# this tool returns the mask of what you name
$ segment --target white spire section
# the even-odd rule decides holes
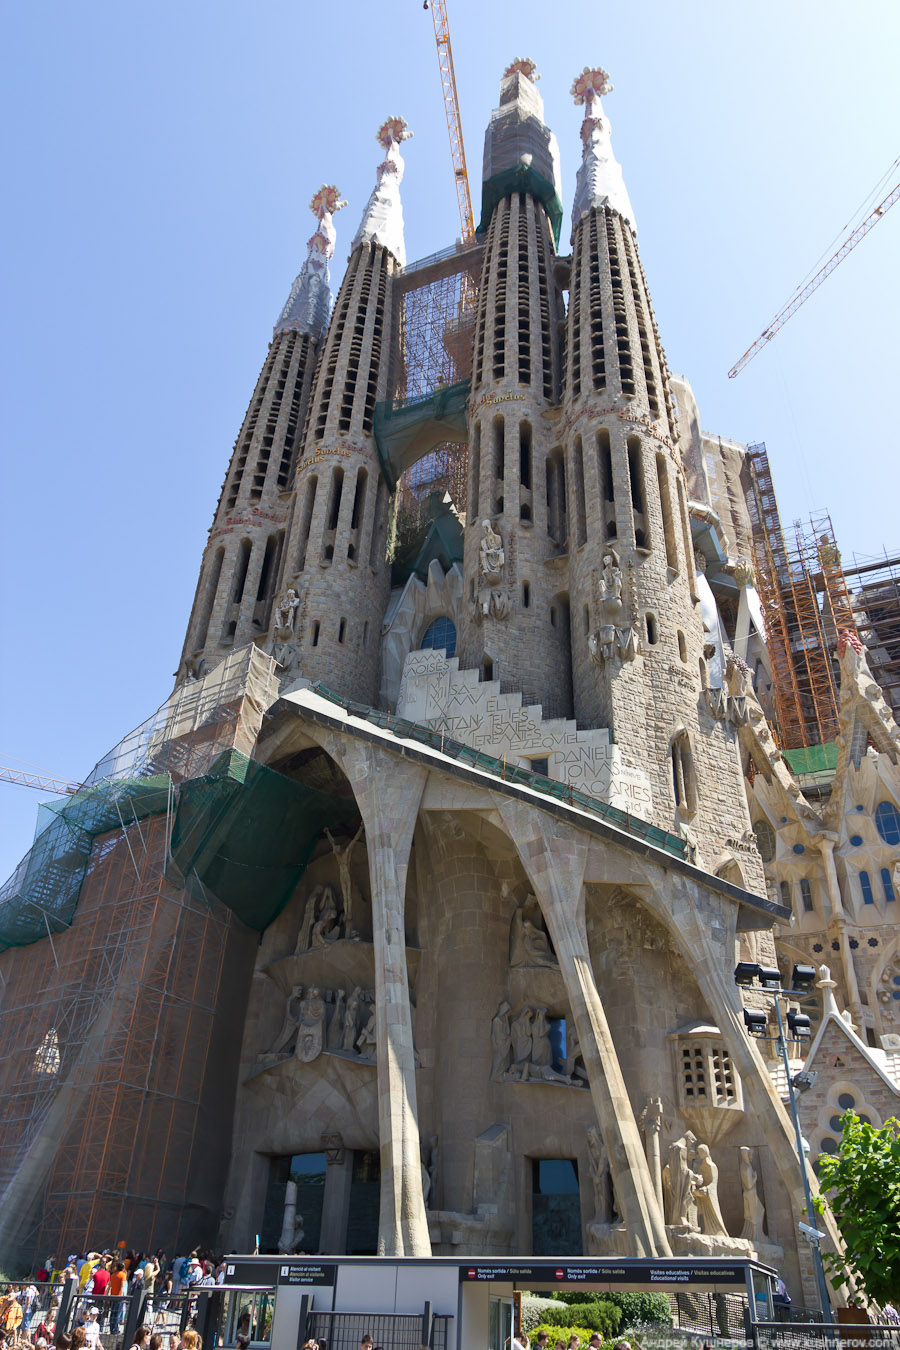
[[[332,215],[347,204],[334,186],[323,185],[314,196],[309,207],[318,220],[317,229],[308,242],[308,256],[292,287],[288,298],[275,325],[274,335],[284,331],[307,333],[319,343],[327,329],[332,307],[332,299],[328,264],[335,252],[336,236]]]
[[[572,221],[573,236],[580,219],[593,208],[609,207],[625,219],[636,235],[636,226],[621,167],[615,158],[611,143],[611,125],[603,113],[601,95],[611,92],[613,87],[606,72],[601,68],[586,68],[575,80],[571,92],[577,105],[585,105],[585,116],[581,131],[584,149],[582,164],[578,171]]]
[[[374,242],[386,248],[403,267],[406,261],[402,210],[399,187],[404,171],[404,164],[399,148],[401,142],[410,138],[412,134],[403,118],[391,117],[379,128],[376,138],[386,151],[385,158],[378,168],[378,181],[367,203],[360,226],[353,240],[351,252],[364,242]]]

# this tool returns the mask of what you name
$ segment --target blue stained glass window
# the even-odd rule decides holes
[[[421,640],[420,649],[444,649],[448,659],[454,656],[456,651],[457,635],[455,625],[451,619],[445,616],[439,616],[430,624]]]
[[[900,843],[900,812],[891,801],[883,801],[877,805],[875,813],[875,820],[879,835],[886,844],[893,845]]]
[[[886,868],[881,868],[881,877],[885,900],[887,902],[891,902],[895,901],[895,893],[890,869]]]
[[[814,910],[814,905],[811,893],[811,886],[808,879],[804,878],[800,882],[801,894],[804,911],[810,912]]]
[[[874,904],[874,898],[870,878],[867,871],[860,871],[859,878],[863,899],[865,904]]]

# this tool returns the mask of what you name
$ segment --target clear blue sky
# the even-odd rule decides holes
[[[0,752],[74,778],[159,704],[170,689],[217,493],[276,318],[313,230],[307,204],[321,182],[335,182],[351,205],[338,215],[337,280],[378,163],[375,129],[388,114],[403,114],[413,129],[403,190],[410,259],[449,244],[459,230],[431,18],[418,0],[312,5],[298,0],[29,0],[0,10],[4,210],[2,667]],[[567,211],[580,152],[579,117],[568,90],[584,64],[602,63],[616,87],[605,103],[638,222],[642,256],[670,366],[692,380],[705,429],[769,445],[784,520],[828,506],[844,553],[898,549],[896,431],[900,207],[888,215],[736,382],[725,372],[770,320],[900,151],[896,64],[900,43],[900,8],[894,0],[722,4],[720,0],[607,4],[448,0],[473,195],[478,205],[483,130],[505,65],[517,55],[537,61],[548,121],[560,139]],[[0,784],[0,874],[6,876],[29,843],[38,795]]]

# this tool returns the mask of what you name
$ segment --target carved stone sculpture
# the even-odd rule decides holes
[[[336,902],[332,886],[324,886],[322,893],[321,906],[316,920],[312,928],[309,945],[311,950],[324,948],[338,940],[340,935]]]
[[[356,1045],[360,1058],[372,1063],[376,1062],[376,1012],[372,1007],[368,1020],[356,1039]]]
[[[616,550],[607,547],[603,553],[602,570],[597,582],[597,605],[601,621],[599,627],[589,635],[588,646],[592,660],[598,665],[604,665],[617,654],[623,660],[633,660],[638,650],[637,632],[627,621],[627,615],[623,600],[623,578]]]
[[[293,585],[289,585],[278,599],[273,610],[273,629],[276,639],[283,641],[287,640],[294,630],[296,612],[300,602],[300,596]]]
[[[339,848],[331,833],[326,828],[324,832],[332,847],[333,854],[338,867],[343,913],[344,935],[348,938],[354,938],[358,936],[353,926],[353,887],[350,869],[350,862],[353,849],[364,832],[362,823],[356,833],[343,849]]]
[[[662,1171],[663,1188],[667,1223],[671,1226],[690,1231],[697,1231],[698,1227],[693,1191],[693,1185],[700,1182],[700,1176],[694,1173],[690,1165],[696,1141],[695,1136],[689,1131],[685,1136],[675,1141],[669,1146],[666,1164]]]
[[[653,1097],[648,1099],[641,1114],[639,1122],[644,1134],[646,1155],[658,1198],[662,1203],[663,1195],[660,1147],[660,1134],[662,1126],[663,1107],[661,1097]]]
[[[617,1217],[609,1158],[598,1127],[593,1125],[587,1132],[588,1146],[594,1205],[594,1224],[612,1224]]]
[[[757,1243],[763,1240],[763,1229],[765,1210],[757,1191],[757,1173],[753,1166],[751,1149],[743,1145],[740,1149],[740,1174],[742,1189],[744,1222],[740,1237]]]
[[[297,1251],[304,1235],[303,1216],[296,1213],[297,1197],[297,1184],[292,1180],[288,1180],[286,1186],[282,1228],[278,1243],[278,1251],[282,1254],[291,1254]]]
[[[512,1022],[510,1029],[512,1048],[513,1073],[524,1081],[529,1075],[532,1051],[532,1032],[533,1010],[530,1006],[526,1005]]]
[[[312,929],[316,919],[319,903],[325,888],[319,884],[311,891],[306,901],[303,918],[298,934],[295,950],[295,954],[300,954],[310,950]]]
[[[698,1143],[696,1151],[696,1179],[692,1185],[693,1196],[697,1206],[699,1220],[704,1234],[710,1236],[728,1236],[718,1202],[718,1168],[712,1161],[708,1145]]]
[[[708,712],[715,719],[720,720],[724,718],[728,709],[728,698],[724,689],[720,687],[706,688],[701,693]]]
[[[286,1001],[284,1017],[282,1026],[268,1054],[272,1055],[289,1054],[298,1032],[299,1016],[299,1009],[303,992],[303,987],[300,983],[293,986],[292,990]]]
[[[295,1057],[303,1062],[308,1063],[316,1059],[324,1047],[324,1039],[326,1006],[320,990],[316,987],[311,987],[306,997],[299,1003],[299,1021]]]
[[[491,1078],[495,1081],[500,1080],[510,1064],[511,1048],[510,1005],[507,1001],[503,1001],[499,1006],[498,1010],[491,1023],[492,1064],[491,1071]]]
[[[347,1001],[343,1021],[343,1035],[341,1048],[348,1053],[354,1053],[356,1049],[356,1044],[358,1032],[358,1022],[361,994],[361,987],[356,987]]]
[[[497,585],[501,581],[505,560],[505,555],[502,538],[489,519],[482,519],[482,527],[484,534],[479,547],[479,562],[481,575],[489,586]]]
[[[558,967],[558,962],[551,950],[548,937],[544,929],[539,907],[535,895],[529,895],[523,904],[516,909],[511,922],[509,963],[511,967]]]
[[[342,1044],[344,1016],[346,997],[345,991],[341,988],[337,993],[327,1032],[326,1046],[327,1050],[340,1050]]]

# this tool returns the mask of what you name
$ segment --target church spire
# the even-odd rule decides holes
[[[636,226],[621,167],[615,157],[611,143],[611,125],[602,108],[601,96],[613,90],[608,75],[601,67],[585,68],[573,82],[571,92],[577,105],[586,107],[582,126],[583,160],[577,174],[572,223],[573,238],[579,221],[593,208],[607,206],[625,219],[636,235]]]
[[[309,207],[318,220],[317,229],[309,240],[307,258],[294,282],[289,295],[274,328],[274,335],[287,331],[306,333],[319,343],[326,331],[331,311],[332,301],[328,263],[334,254],[336,239],[333,214],[347,204],[334,185],[323,185],[315,194]]]
[[[399,148],[401,143],[413,135],[402,117],[389,117],[379,129],[375,137],[387,152],[377,171],[378,181],[369,198],[358,230],[353,240],[351,253],[362,243],[373,242],[386,248],[402,267],[406,263],[402,208],[399,189],[405,167]]]

